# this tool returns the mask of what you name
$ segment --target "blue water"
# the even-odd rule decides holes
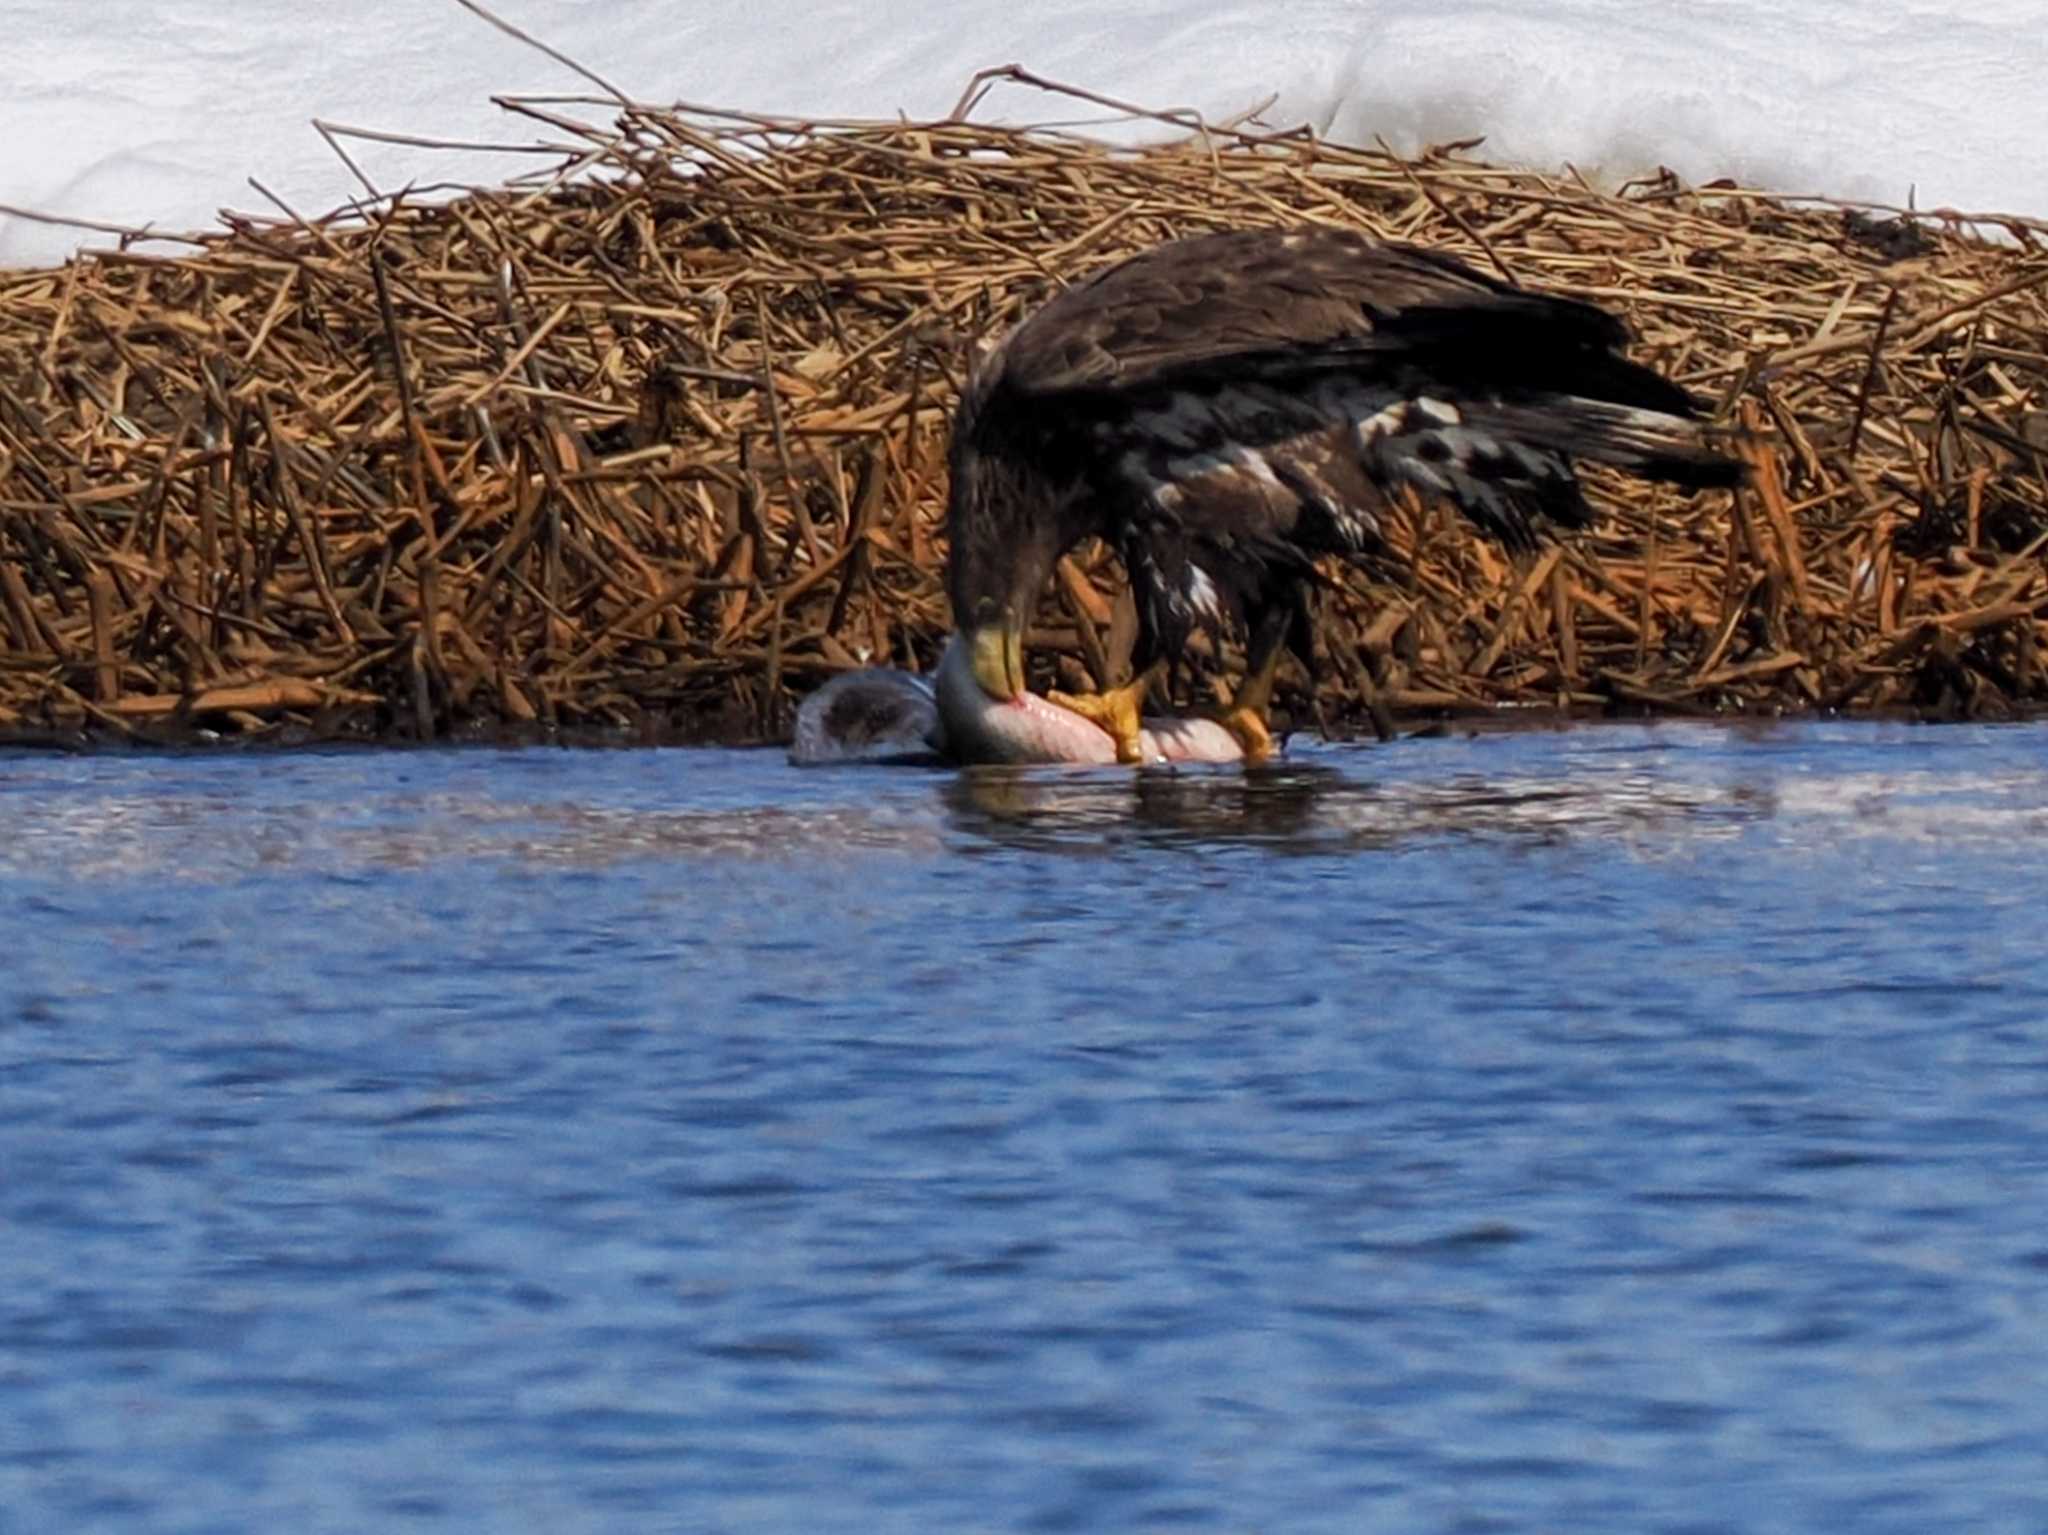
[[[0,758],[0,1529],[12,1531],[1672,1531],[2048,1529],[2048,859],[2048,731],[1807,724],[1751,731],[1685,726],[1491,734],[1313,751],[1267,776],[790,770],[772,753],[539,750]]]

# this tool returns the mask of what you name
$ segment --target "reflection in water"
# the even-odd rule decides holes
[[[1665,727],[1516,733],[1363,747],[1311,747],[1269,768],[851,767],[824,774],[792,771],[775,752],[668,751],[587,753],[477,750],[195,759],[0,757],[0,874],[211,881],[290,867],[332,872],[502,860],[534,867],[603,868],[637,860],[821,863],[882,853],[932,859],[980,844],[1077,856],[1143,849],[1229,848],[1298,857],[1459,841],[1522,847],[1605,839],[1643,857],[1666,855],[1767,822],[1783,841],[1996,842],[2048,834],[2048,769],[2025,750],[1975,756],[1968,742],[1996,749],[2031,737],[1924,733],[1880,740],[1868,729],[1831,747],[1824,727],[1782,727],[1771,733]]]
[[[1283,854],[1330,854],[1446,838],[1496,838],[1549,844],[1577,836],[1726,836],[1742,823],[1773,814],[1772,796],[1753,788],[1667,782],[1637,773],[1580,782],[1539,777],[1462,775],[1442,783],[1371,779],[1325,763],[1297,762],[1248,773],[1226,770],[1088,771],[994,768],[965,770],[945,788],[945,801],[957,831],[1020,848],[1083,854],[1125,846],[1245,845]]]

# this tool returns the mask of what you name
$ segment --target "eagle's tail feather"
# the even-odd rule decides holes
[[[1484,403],[1468,409],[1476,424],[1573,457],[1610,464],[1650,479],[1670,482],[1688,489],[1726,488],[1741,483],[1746,467],[1717,444],[1713,430],[1695,419],[1659,410],[1561,394],[1522,402]]]
[[[1424,494],[1452,502],[1484,531],[1517,549],[1533,544],[1540,524],[1584,527],[1592,518],[1571,465],[1574,458],[1607,463],[1641,476],[1694,489],[1737,485],[1745,467],[1718,448],[1709,429],[1695,419],[1659,410],[1566,394],[1542,394],[1507,400],[1461,398],[1454,403],[1421,395],[1396,402],[1355,425],[1366,470],[1384,483],[1411,485]]]

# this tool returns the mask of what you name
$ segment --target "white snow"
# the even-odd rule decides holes
[[[640,98],[821,115],[942,114],[977,67],[1011,62],[1124,99],[1228,115],[1277,96],[1264,118],[1278,126],[1307,120],[1341,137],[1407,146],[1484,134],[1492,157],[1552,168],[1565,161],[1615,178],[1663,164],[1696,181],[1727,174],[1780,190],[1985,211],[2048,214],[2048,7],[2040,0],[1536,0],[731,0],[497,0],[492,9]],[[544,131],[492,108],[489,95],[590,91],[587,83],[448,0],[392,0],[362,7],[248,0],[9,0],[0,101],[0,204],[173,231],[209,224],[220,205],[268,211],[249,175],[304,211],[326,210],[360,189],[309,123],[315,117],[430,136],[530,143]],[[492,180],[533,163],[357,143],[350,149],[380,188],[445,180]],[[106,237],[0,216],[0,264],[50,261]],[[1077,116],[1074,103],[1006,87],[983,114],[1019,121]]]

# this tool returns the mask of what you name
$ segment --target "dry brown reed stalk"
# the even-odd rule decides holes
[[[169,254],[103,250],[53,270],[0,274],[0,731],[188,739],[195,730],[426,737],[496,725],[618,728],[652,738],[762,738],[827,674],[867,662],[927,666],[949,623],[940,580],[946,422],[970,344],[1011,324],[1067,278],[1176,234],[1310,220],[1447,248],[1532,285],[1587,295],[1628,317],[1641,355],[1750,429],[1755,489],[1687,498],[1596,475],[1601,527],[1516,561],[1439,509],[1410,506],[1383,568],[1341,573],[1324,603],[1322,712],[1336,722],[1518,707],[1694,713],[1845,709],[2003,717],[2048,699],[2039,659],[2048,603],[2048,240],[2021,218],[1992,243],[1954,214],[1890,218],[1662,177],[1603,192],[1577,177],[1500,170],[1453,146],[1411,158],[1238,124],[1143,148],[971,122],[810,123],[690,109],[525,100],[506,103],[576,147],[543,182],[430,203],[387,197],[323,218],[248,216]],[[1133,628],[1103,552],[1069,561],[1033,635],[1047,682],[1115,672]],[[572,115],[595,104],[617,119],[599,130]]]

